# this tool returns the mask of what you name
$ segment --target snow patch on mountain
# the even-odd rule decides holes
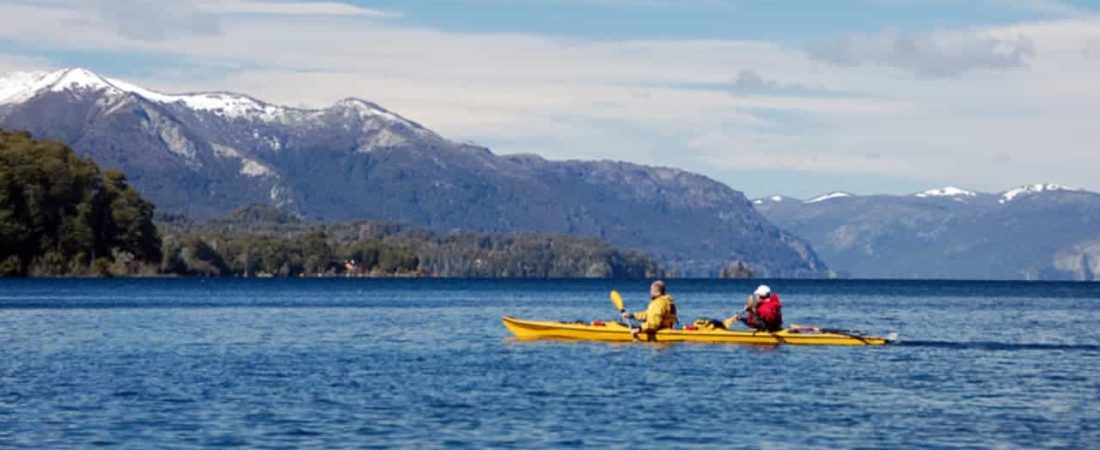
[[[0,76],[0,105],[11,103],[16,103],[25,100],[22,96],[29,92],[33,92],[33,88],[42,74],[34,72],[16,72]]]
[[[168,104],[180,103],[192,109],[211,112],[227,118],[253,118],[265,121],[275,121],[285,116],[288,108],[268,104],[244,95],[221,92],[198,93],[188,94],[166,94],[150,90],[121,80],[109,79],[111,85],[122,91],[138,95],[152,101]]]
[[[166,104],[181,103],[192,109],[212,112],[229,118],[244,117],[256,118],[269,121],[277,119],[286,113],[287,108],[270,105],[244,95],[216,92],[175,95],[156,92],[124,81],[102,77],[90,71],[80,68],[72,68],[51,72],[21,72],[8,75],[0,78],[0,104],[22,103],[44,92],[60,92],[105,91],[116,96],[128,93],[140,96],[152,101]]]
[[[270,168],[254,160],[246,158],[242,158],[242,166],[240,170],[240,174],[251,177],[271,176],[275,174]]]
[[[53,92],[59,92],[74,89],[105,89],[113,87],[107,80],[87,70],[77,68],[48,73],[39,81],[47,84],[49,90]]]
[[[387,119],[395,121],[400,121],[404,122],[406,120],[393,113],[386,110],[371,102],[356,98],[349,97],[337,102],[336,106],[344,107],[357,112],[364,116],[380,116]]]
[[[0,104],[12,104],[24,102],[43,92],[57,92],[70,91],[79,92],[87,90],[109,90],[119,93],[125,92],[106,79],[84,69],[75,68],[49,72],[17,72],[0,77]]]
[[[211,143],[212,150],[216,156],[224,158],[235,158],[240,159],[244,156],[236,149],[232,147],[218,144],[216,143]]]
[[[268,177],[276,175],[275,171],[263,163],[247,157],[233,147],[217,144],[211,144],[214,154],[223,158],[231,158],[240,160],[241,164],[240,174],[251,177]]]
[[[22,102],[43,91],[60,91],[70,87],[75,88],[102,88],[107,86],[106,82],[88,71],[76,69],[71,69],[54,72],[16,72],[0,77],[0,104],[9,104]]]
[[[0,105],[22,103],[44,92],[67,92],[81,93],[85,91],[105,92],[109,95],[117,96],[133,94],[154,102],[165,104],[178,104],[194,110],[209,112],[230,119],[243,118],[271,122],[280,121],[289,117],[312,117],[322,110],[302,109],[269,104],[246,95],[224,92],[208,92],[177,94],[168,94],[155,91],[124,81],[100,76],[83,68],[71,68],[50,72],[17,72],[0,76]],[[347,98],[336,103],[333,107],[341,107],[354,112],[362,118],[375,118],[404,124],[417,131],[427,133],[421,126],[368,101],[355,98]],[[273,142],[273,147],[281,146]]]
[[[778,203],[786,201],[790,199],[781,195],[774,195],[769,197],[764,198],[760,198],[753,200],[753,204],[760,205],[766,203]]]
[[[387,110],[372,102],[357,98],[349,97],[337,102],[334,107],[356,114],[361,119],[367,120],[374,119],[380,119],[392,123],[399,123],[405,125],[416,134],[425,136],[432,135],[433,133],[414,122]]]
[[[840,198],[848,197],[852,197],[852,194],[845,192],[834,192],[826,194],[811,199],[804,202],[808,204],[816,203],[833,199]]]
[[[160,138],[165,144],[168,150],[184,159],[187,165],[194,167],[198,167],[202,165],[197,159],[197,151],[194,143],[189,140],[181,129],[174,124],[168,123],[156,127]]]
[[[1080,189],[1051,183],[1050,183],[1042,183],[1022,186],[1009,190],[1001,194],[999,203],[1003,204],[1012,201],[1020,196],[1038,193],[1056,191],[1080,191]]]
[[[393,132],[388,129],[382,129],[369,141],[359,147],[356,151],[363,153],[368,153],[379,149],[397,147],[406,144],[407,140],[402,136]]]
[[[80,69],[68,69],[54,72],[16,72],[0,77],[0,104],[18,103],[26,100],[43,91],[51,91],[56,92],[68,89],[101,89],[109,87],[109,82],[86,70]]]
[[[973,192],[950,186],[941,188],[927,190],[913,195],[920,198],[937,197],[975,197],[977,194]]]

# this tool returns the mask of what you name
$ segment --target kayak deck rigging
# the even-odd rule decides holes
[[[711,329],[664,329],[650,335],[642,333],[639,338],[644,341],[657,342],[684,342],[727,343],[773,345],[785,344],[792,345],[846,345],[850,346],[869,345],[875,346],[887,344],[896,340],[896,335],[884,337],[866,335],[856,332],[842,332],[835,330],[823,330],[803,328],[781,330],[776,332],[745,330]],[[553,339],[616,342],[630,342],[634,340],[629,327],[621,322],[563,322],[527,320],[504,316],[502,320],[505,327],[521,340]]]

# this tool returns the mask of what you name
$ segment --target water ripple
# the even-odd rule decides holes
[[[901,344],[884,348],[612,345],[581,342],[512,342],[499,322],[500,315],[556,319],[614,319],[606,294],[613,287],[623,291],[631,308],[641,308],[646,284],[593,281],[509,282],[437,280],[268,280],[22,280],[0,284],[0,446],[37,449],[102,445],[127,448],[302,447],[640,448],[1088,448],[1100,439],[1100,330],[1093,325],[1100,309],[1100,285],[903,282],[771,282],[784,296],[788,321],[902,334]],[[685,316],[723,316],[739,306],[750,283],[675,281],[669,284]]]

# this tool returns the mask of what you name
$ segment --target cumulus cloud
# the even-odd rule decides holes
[[[1001,38],[965,32],[947,33],[910,34],[894,31],[875,34],[848,34],[812,42],[805,47],[806,55],[813,60],[844,66],[877,65],[896,68],[924,76],[945,77],[958,76],[975,70],[1004,70],[1026,66],[1029,58],[1035,56],[1034,45],[1030,39],[1022,35],[1010,38]]]
[[[200,9],[198,4],[189,0],[162,1],[158,0],[96,0],[89,4],[98,17],[122,36],[137,40],[163,40],[173,35],[195,34],[202,35],[215,35],[221,33],[221,25],[216,16]]]

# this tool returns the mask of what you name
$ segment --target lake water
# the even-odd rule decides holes
[[[643,307],[647,284],[635,281],[254,280],[0,280],[0,447],[35,448],[102,446],[141,448],[242,446],[272,448],[333,447],[446,447],[981,448],[1099,448],[1100,432],[1100,283],[770,281],[783,298],[787,322],[901,333],[902,344],[885,347],[762,347],[727,345],[618,345],[578,342],[513,342],[500,322],[500,315],[565,320],[615,319],[606,293],[618,287],[634,310]],[[731,314],[756,284],[751,282],[672,280],[669,285],[684,319]]]

